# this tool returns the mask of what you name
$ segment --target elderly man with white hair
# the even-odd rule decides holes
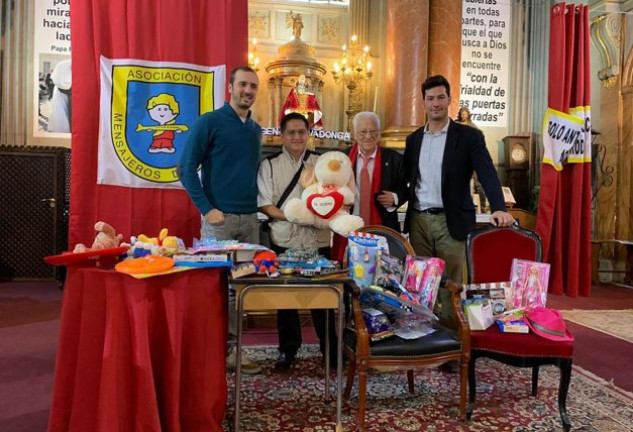
[[[382,225],[401,231],[396,209],[407,200],[407,186],[404,177],[403,158],[398,152],[380,146],[381,130],[379,117],[373,112],[366,111],[357,113],[353,120],[353,136],[356,142],[349,150],[348,154],[354,167],[357,188],[353,213],[363,218],[366,225]]]

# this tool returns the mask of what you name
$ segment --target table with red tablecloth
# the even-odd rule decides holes
[[[175,432],[222,431],[221,424],[226,407],[227,389],[225,374],[225,349],[227,333],[227,278],[225,269],[200,269],[137,280],[130,276],[113,271],[84,267],[69,267],[64,292],[49,431],[87,431],[94,432],[155,431]]]

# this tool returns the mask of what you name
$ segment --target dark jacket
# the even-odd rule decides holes
[[[442,166],[442,200],[449,232],[454,239],[463,241],[476,225],[476,212],[470,192],[470,181],[474,170],[484,189],[491,206],[491,211],[505,211],[505,204],[499,179],[490,155],[486,147],[483,134],[477,129],[459,124],[451,120],[448,128]],[[405,222],[405,232],[408,232],[411,213],[417,200],[415,196],[415,187],[420,174],[419,167],[419,160],[422,141],[425,127],[421,127],[407,137],[404,158],[405,176],[409,183],[409,203],[407,215]]]
[[[385,148],[379,146],[378,149],[381,153],[381,178],[380,191],[389,191],[395,193],[398,197],[398,207],[405,203],[408,198],[408,193],[403,166],[403,158],[401,154],[393,150]],[[383,225],[400,232],[401,230],[397,211],[389,212],[374,199],[372,205],[378,209]],[[356,164],[354,163],[353,170],[356,175]],[[344,151],[348,156],[351,148]]]

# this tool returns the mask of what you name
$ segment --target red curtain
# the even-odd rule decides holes
[[[567,294],[572,297],[590,295],[591,285],[590,279],[591,217],[591,153],[585,150],[584,154],[572,161],[564,162],[558,171],[552,164],[543,163],[542,167],[537,225],[537,230],[543,241],[544,261],[551,264],[549,292],[556,294]],[[551,7],[548,102],[549,109],[584,117],[586,148],[590,148],[589,138],[590,72],[588,6],[559,3]]]
[[[100,55],[113,59],[127,59],[189,63],[204,66],[226,65],[227,73],[234,67],[246,63],[247,43],[247,0],[82,0],[71,3],[72,64],[73,86],[71,196],[69,231],[69,242],[72,248],[78,242],[90,244],[95,235],[93,226],[99,219],[108,222],[126,237],[143,233],[155,237],[164,226],[191,245],[192,236],[199,236],[200,215],[184,190],[136,188],[100,185],[96,184],[99,128]]]

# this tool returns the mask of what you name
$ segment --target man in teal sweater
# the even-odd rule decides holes
[[[178,165],[178,173],[180,180],[202,216],[201,238],[214,236],[219,240],[235,239],[242,242],[259,243],[259,227],[257,217],[257,170],[260,158],[261,128],[251,117],[250,108],[254,102],[258,91],[258,76],[250,67],[242,66],[231,71],[229,87],[230,101],[220,108],[202,115],[193,126]],[[234,346],[237,324],[235,310],[235,291],[229,288],[229,345]],[[242,372],[251,374],[260,372],[259,366],[242,355]],[[227,360],[228,368],[234,366],[235,358],[233,348]],[[197,171],[201,165],[201,180]]]

